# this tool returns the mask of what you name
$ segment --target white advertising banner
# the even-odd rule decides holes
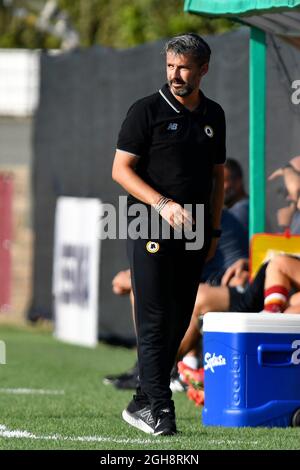
[[[97,344],[98,332],[98,296],[99,276],[100,240],[101,201],[97,199],[85,198],[60,197],[57,203],[55,221],[55,233],[53,279],[54,310],[55,320],[55,335],[58,339],[75,344],[92,347]]]
[[[0,115],[9,116],[25,116],[32,115],[37,107],[39,100],[40,62],[40,52],[35,50],[13,49],[0,49]]]

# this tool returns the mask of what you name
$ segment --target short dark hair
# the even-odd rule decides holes
[[[211,53],[211,49],[204,39],[195,33],[187,33],[172,38],[166,43],[165,48],[165,52],[172,52],[177,55],[185,55],[189,54],[193,56],[197,62],[201,65],[205,63],[209,63]]]
[[[226,163],[225,161],[225,166],[229,171],[233,179],[243,179],[243,172],[242,168],[240,164],[237,160],[231,158],[227,158]]]

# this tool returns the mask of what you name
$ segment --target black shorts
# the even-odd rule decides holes
[[[229,287],[229,311],[234,312],[260,312],[264,307],[264,291],[265,273],[268,262],[260,268],[257,274],[252,283],[250,283],[242,293],[238,287]]]

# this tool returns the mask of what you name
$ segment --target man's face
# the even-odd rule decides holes
[[[189,96],[194,90],[199,88],[201,77],[208,71],[208,64],[203,64],[201,67],[190,54],[186,55],[177,55],[172,52],[168,52],[166,56],[167,78],[169,86],[174,95],[184,97]]]
[[[241,181],[239,179],[233,178],[231,172],[225,166],[224,171],[224,204],[229,207],[235,202],[237,195],[240,190],[241,185]]]

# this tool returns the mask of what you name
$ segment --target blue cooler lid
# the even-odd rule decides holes
[[[209,312],[204,315],[203,322],[203,332],[241,333],[292,333],[296,334],[300,333],[300,314],[268,313],[221,312]]]

